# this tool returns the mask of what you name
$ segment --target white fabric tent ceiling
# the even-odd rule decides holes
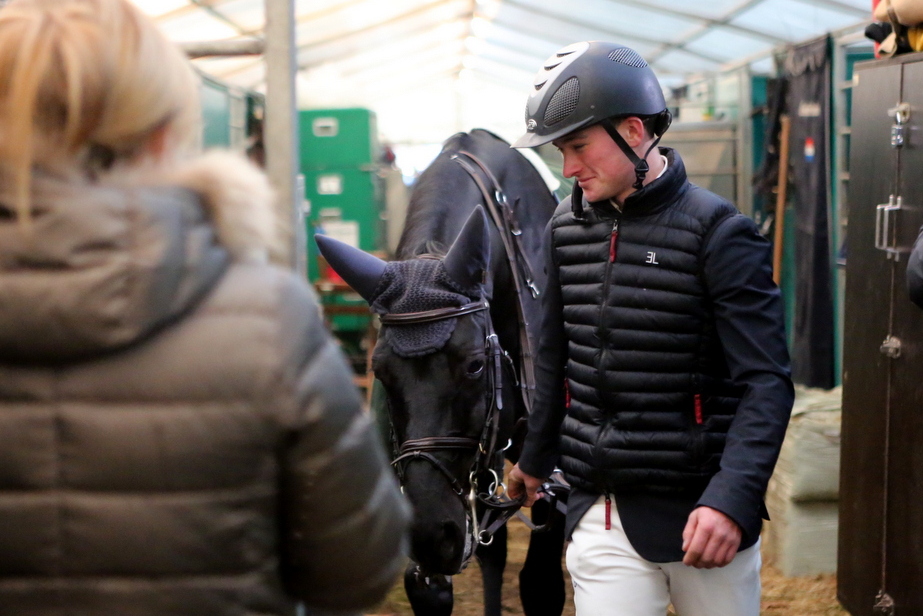
[[[665,86],[681,84],[691,76],[752,60],[767,59],[772,49],[870,20],[871,0],[547,0],[294,0],[298,51],[298,98],[300,107],[362,106],[376,110],[382,137],[399,144],[439,142],[454,132],[481,125],[511,140],[523,130],[523,108],[536,71],[547,57],[566,44],[582,40],[607,40],[630,45],[650,62]],[[263,0],[132,0],[146,12],[156,18],[171,39],[182,42],[261,38],[264,21]],[[266,68],[258,57],[200,58],[194,62],[204,71],[230,84],[262,90]],[[764,61],[759,66],[768,70],[772,64]]]

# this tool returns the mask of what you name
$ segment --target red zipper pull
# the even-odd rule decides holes
[[[614,263],[616,259],[617,253],[618,225],[618,224],[614,222],[610,238],[609,253],[609,259],[610,263]]]
[[[571,403],[571,399],[568,380],[565,378],[564,384],[565,394],[565,408],[570,408]]]
[[[611,530],[611,502],[610,498],[607,493],[605,496],[605,530]]]
[[[694,407],[695,417],[696,423],[700,425],[703,424],[703,414],[702,407],[701,394],[696,393],[694,396]]]

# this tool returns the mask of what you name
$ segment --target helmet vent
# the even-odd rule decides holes
[[[608,56],[610,60],[631,66],[637,68],[643,68],[648,66],[646,62],[639,54],[628,48],[622,48],[614,49]]]
[[[577,107],[580,89],[578,77],[572,77],[562,84],[551,98],[547,106],[544,117],[544,122],[545,126],[550,126],[562,121],[575,111]]]

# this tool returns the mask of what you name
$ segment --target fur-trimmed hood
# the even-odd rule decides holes
[[[264,174],[239,155],[215,151],[170,169],[141,167],[114,170],[93,182],[45,176],[37,177],[32,188],[32,233],[26,233],[12,212],[6,186],[0,186],[0,362],[73,360],[124,347],[180,317],[213,287],[231,262],[265,262],[276,247],[278,235],[270,188]]]
[[[240,154],[215,149],[191,160],[184,160],[169,168],[150,168],[142,165],[129,170],[116,170],[100,179],[99,185],[118,187],[182,187],[196,193],[216,231],[220,244],[228,250],[234,261],[265,261],[280,250],[280,231],[274,207],[274,194],[264,173]]]

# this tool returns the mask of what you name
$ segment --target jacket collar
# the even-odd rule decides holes
[[[10,214],[0,221],[0,349],[0,362],[59,362],[91,357],[126,347],[184,315],[217,284],[230,262],[264,263],[272,247],[275,218],[266,177],[239,157],[216,153],[186,162],[175,171],[136,167],[113,172],[97,180],[37,174],[32,188],[33,236],[24,234]],[[8,211],[9,189],[0,179],[0,211]]]

